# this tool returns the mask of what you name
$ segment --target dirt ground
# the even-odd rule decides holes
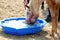
[[[26,17],[25,12],[24,5],[23,4],[23,0],[0,0],[0,20],[5,19],[3,18],[16,17]],[[47,23],[41,32],[33,35],[30,35],[20,36],[8,35],[3,32],[2,31],[2,27],[0,25],[0,40],[50,40],[50,36],[49,38],[48,33],[50,33],[51,27],[51,23]],[[58,35],[57,37],[59,37],[54,39],[57,40],[57,39],[60,40],[60,22],[59,22]],[[40,17],[43,19],[42,15],[40,13]]]

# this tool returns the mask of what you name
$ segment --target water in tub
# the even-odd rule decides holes
[[[25,20],[21,20],[15,21],[17,20],[13,20],[9,21],[5,21],[7,22],[3,23],[3,26],[14,28],[18,29],[19,28],[26,28],[25,25],[27,25],[22,22]]]
[[[15,20],[11,20],[9,21],[5,21],[3,24],[3,26],[12,28],[19,29],[31,27],[37,26],[41,25],[41,23],[37,22],[33,25],[29,25],[25,23],[25,20],[17,20],[19,21]],[[37,25],[37,23],[38,23],[38,24]]]

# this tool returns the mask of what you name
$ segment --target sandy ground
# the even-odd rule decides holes
[[[24,5],[23,4],[23,0],[0,0],[0,20],[5,18],[14,17],[26,17],[25,12]],[[0,40],[50,40],[50,36],[49,38],[48,33],[50,33],[51,27],[51,23],[47,23],[41,32],[37,34],[31,35],[20,36],[8,35],[2,32],[2,29],[0,25],[0,31],[1,29],[0,34]],[[57,36],[58,38],[58,40],[60,40],[60,32],[60,27],[58,29],[58,33],[59,35]],[[40,16],[43,20],[43,17],[40,13]],[[54,39],[57,40],[56,38]],[[60,22],[59,25],[60,26]]]

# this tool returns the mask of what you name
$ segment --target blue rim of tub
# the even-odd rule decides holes
[[[37,21],[42,22],[41,26],[38,27],[35,26],[35,27],[28,27],[28,28],[19,29],[17,30],[18,29],[8,28],[9,27],[3,26],[3,24],[5,21],[9,21],[9,20],[19,20],[22,19],[23,20],[27,19],[25,17],[12,17],[12,18],[7,18],[0,21],[0,26],[2,26],[2,30],[3,30],[3,32],[7,33],[7,34],[13,34],[13,35],[25,35],[25,34],[35,34],[35,33],[40,32],[46,23],[48,23],[45,20],[40,19],[39,17]],[[11,30],[11,32],[8,31],[8,29]],[[21,33],[21,32],[18,31],[24,31],[24,32]],[[29,29],[35,29],[33,30],[33,33],[32,30]],[[14,30],[14,34],[12,30]],[[25,32],[25,29],[27,32]],[[39,30],[38,32],[37,30]],[[4,28],[6,28],[4,29]],[[35,32],[34,31],[35,30]],[[41,20],[42,20],[42,21]],[[7,29],[8,28],[8,29]],[[6,30],[5,29],[6,29]],[[27,29],[27,30],[26,30]],[[16,31],[17,31],[17,32]],[[25,33],[24,32],[25,32]],[[32,33],[31,32],[32,32]],[[20,33],[20,34],[19,34]]]

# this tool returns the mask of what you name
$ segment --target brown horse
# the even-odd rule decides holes
[[[59,13],[60,3],[59,4],[60,0],[46,0],[51,13],[51,16],[52,20],[51,18],[52,24],[52,31],[51,36],[54,37],[54,33],[57,33],[58,23],[58,17]],[[33,15],[38,18],[39,14],[39,9],[40,5],[42,2],[42,0],[31,0],[30,3],[29,7],[30,7],[31,12],[33,12]],[[44,1],[45,0],[43,0],[43,1]]]
[[[50,36],[54,36],[54,33],[57,33],[58,25],[58,17],[59,13],[60,3],[59,4],[60,0],[47,0],[47,3],[49,7],[51,14],[51,16],[52,20],[51,18],[52,22],[52,35]]]

